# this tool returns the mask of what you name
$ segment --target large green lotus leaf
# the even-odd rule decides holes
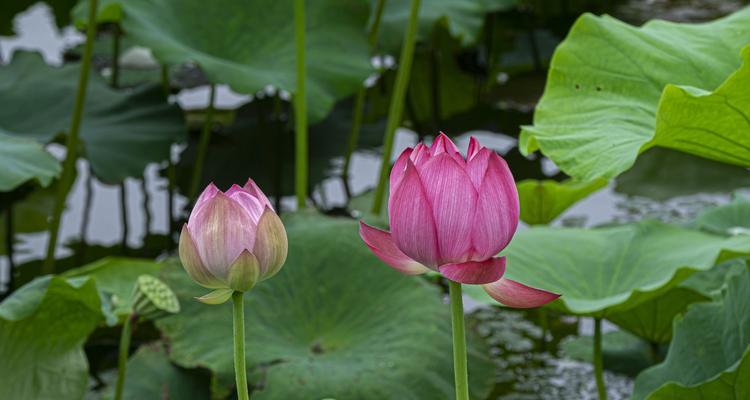
[[[569,313],[605,316],[631,309],[665,292],[689,276],[692,272],[709,269],[718,262],[743,253],[750,253],[750,236],[725,237],[669,225],[654,221],[647,221],[639,223],[594,229],[534,227],[517,233],[506,252],[508,259],[507,276],[529,285],[563,294],[555,303]]]
[[[259,285],[246,295],[246,351],[252,386],[262,386],[252,393],[255,399],[443,399],[453,397],[452,356],[448,309],[437,288],[419,279],[403,276],[383,265],[362,243],[357,233],[358,225],[354,220],[302,214],[285,217],[290,248],[288,260],[279,274]],[[191,281],[179,266],[173,265],[163,269],[163,278],[177,293],[184,308],[180,314],[159,320],[157,324],[171,345],[171,359],[183,367],[207,367],[216,374],[219,388],[227,390],[233,382],[231,305],[207,306],[192,299],[207,292]],[[488,351],[483,342],[470,342],[469,372],[473,399],[485,399],[494,376],[491,362],[483,355]]]
[[[118,182],[129,176],[141,176],[146,165],[167,159],[171,143],[185,139],[185,129],[182,113],[176,105],[170,105],[165,101],[162,90],[158,85],[146,86],[127,91],[117,91],[110,88],[97,74],[92,74],[88,89],[80,133],[86,158],[90,161],[93,172],[101,179],[108,182]],[[18,136],[31,137],[47,142],[69,129],[79,72],[79,64],[69,64],[60,68],[47,66],[38,53],[16,52],[9,65],[0,67],[0,90],[3,94],[0,104],[0,131]],[[40,110],[45,110],[39,117],[29,119],[29,115],[38,115]]]
[[[157,275],[163,265],[152,260],[135,258],[113,257],[107,257],[81,267],[69,270],[62,274],[61,277],[69,278],[82,277],[90,277],[94,279],[97,287],[103,298],[108,300],[111,304],[114,316],[119,317],[129,314],[133,291],[137,278],[141,275]],[[110,324],[116,323],[117,319],[109,320]],[[106,315],[108,310],[104,310]]]
[[[682,400],[701,399],[741,399],[750,398],[750,335],[750,304],[747,300],[750,296],[750,268],[746,267],[745,272],[731,280],[722,299],[712,303],[698,304],[691,307],[683,318],[676,320],[674,324],[674,338],[671,343],[667,357],[663,363],[641,373],[635,381],[633,399],[637,400],[678,399]]]
[[[724,235],[743,234],[750,234],[750,200],[738,193],[731,203],[704,211],[696,217],[693,223],[696,228],[703,229],[715,233]]]
[[[173,0],[167,1],[129,0],[122,3],[123,15],[122,25],[126,33],[137,43],[150,48],[157,59],[165,64],[179,64],[193,62],[199,65],[211,82],[228,84],[233,90],[242,93],[253,94],[269,85],[294,93],[296,82],[293,2],[270,0],[243,2],[231,0],[204,1],[200,0]],[[367,5],[364,1],[337,0],[317,0],[308,3],[306,9],[306,46],[308,106],[311,123],[321,119],[332,109],[336,100],[354,93],[373,70],[370,64],[365,27],[368,14]]]
[[[675,197],[706,193],[729,193],[739,188],[750,187],[750,172],[744,168],[707,159],[666,148],[654,147],[641,154],[632,168],[617,177],[615,191],[629,195],[646,197],[657,200],[665,200]]]
[[[123,399],[130,400],[160,399],[201,400],[210,399],[210,377],[198,370],[189,370],[178,367],[171,363],[163,343],[155,343],[140,347],[129,359],[127,367],[123,392]]]
[[[553,180],[541,180],[528,179],[517,183],[520,205],[520,217],[523,222],[532,225],[543,225],[551,222],[571,206],[596,191],[607,185],[607,180],[599,179],[589,182],[578,182],[571,180],[560,182]]]
[[[637,29],[608,16],[598,17],[588,14],[580,17],[553,56],[545,92],[536,109],[533,126],[524,127],[520,141],[522,150],[529,152],[539,149],[569,175],[584,180],[600,177],[611,178],[631,167],[640,151],[656,144],[730,163],[747,165],[750,127],[746,120],[750,105],[742,88],[748,86],[747,62],[740,71],[733,73],[741,64],[740,49],[750,41],[750,7],[728,17],[706,24],[681,24],[654,20]],[[689,111],[681,111],[680,107],[691,107]],[[715,105],[719,98],[724,103],[720,106]],[[706,107],[698,113],[696,107]],[[712,95],[707,90],[717,90]]]
[[[10,191],[28,180],[35,179],[43,186],[47,186],[59,173],[61,169],[59,162],[38,143],[30,139],[18,138],[0,132],[0,191]]]
[[[16,292],[0,304],[0,357],[4,361],[0,366],[0,399],[80,399],[85,395],[88,379],[88,364],[82,347],[87,337],[95,328],[101,319],[99,295],[92,280],[85,279],[72,282],[56,277],[45,277]]]
[[[674,317],[685,312],[689,305],[699,302],[710,301],[711,297],[687,288],[678,286],[629,310],[608,315],[607,319],[624,329],[652,343],[667,343],[672,337],[672,322]]]
[[[420,5],[419,18],[418,40],[427,40],[431,37],[433,30],[438,23],[445,24],[452,36],[456,37],[464,46],[476,42],[481,31],[487,13],[509,9],[517,4],[519,0],[422,0]],[[397,55],[408,23],[411,1],[400,1],[386,0],[379,31],[378,47]],[[370,0],[373,9],[378,0]]]

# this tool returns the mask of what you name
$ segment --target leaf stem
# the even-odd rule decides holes
[[[210,141],[211,134],[213,126],[213,118],[215,103],[216,88],[215,84],[210,84],[209,101],[199,142],[190,186],[189,197],[190,201],[195,202],[201,180],[203,166]]]
[[[342,176],[346,192],[347,198],[351,197],[348,180],[351,158],[359,140],[359,136],[364,106],[364,102],[367,89],[363,83],[360,87],[356,95],[353,112],[352,126],[345,155]],[[375,11],[374,18],[368,37],[369,46],[371,54],[374,53],[377,41],[380,23],[385,3],[385,0],[378,0]]]
[[[128,245],[129,225],[128,221],[127,198],[127,194],[126,181],[124,180],[119,184],[120,204],[120,208],[121,214],[120,214],[122,226],[122,231],[121,246],[123,254],[127,254],[128,250]]]
[[[298,209],[304,208],[306,203],[308,182],[308,142],[306,100],[305,86],[306,76],[305,43],[305,0],[295,0],[294,5],[295,40],[296,46],[296,92],[294,98],[295,128],[295,189]]]
[[[115,400],[121,400],[123,391],[130,345],[131,341],[133,324],[136,317],[135,313],[131,313],[125,320],[122,327],[119,346],[118,363],[118,373],[115,391]]]
[[[465,333],[464,318],[461,283],[449,281],[450,289],[450,301],[452,322],[453,340],[454,370],[456,396],[456,400],[469,400],[469,394],[466,344]]]
[[[602,329],[601,327],[602,321],[600,317],[594,317],[594,352],[593,356],[595,377],[596,381],[599,398],[601,400],[607,400],[607,394],[603,374],[602,336]]]
[[[66,199],[75,179],[76,163],[79,143],[79,133],[84,107],[86,91],[88,83],[94,42],[97,28],[96,21],[97,4],[99,0],[89,0],[89,4],[86,37],[74,107],[70,128],[66,140],[66,154],[60,179],[54,207],[50,222],[49,237],[46,252],[46,257],[42,269],[42,274],[49,274],[54,273],[55,255],[61,218],[66,204]]]
[[[401,122],[403,112],[405,95],[407,91],[413,56],[418,26],[418,19],[420,0],[412,0],[411,4],[409,21],[402,46],[395,86],[390,105],[387,124],[385,133],[381,166],[378,184],[376,188],[372,210],[373,214],[379,214],[382,208],[384,193],[390,167],[390,162],[394,139],[395,132]]]
[[[243,292],[235,291],[232,296],[233,304],[233,323],[234,329],[233,333],[234,341],[234,363],[238,400],[250,400],[246,374],[245,347],[244,318],[244,311]]]
[[[1,291],[0,299],[1,299],[8,295],[13,289],[16,271],[16,267],[14,257],[14,233],[13,210],[13,204],[11,201],[6,208],[5,229],[5,244],[8,261],[8,279],[5,288]]]

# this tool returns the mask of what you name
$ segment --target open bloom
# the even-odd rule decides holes
[[[192,279],[206,288],[218,289],[213,296],[209,295],[206,302],[222,302],[229,298],[233,291],[247,291],[257,283],[274,275],[280,270],[286,259],[288,246],[286,234],[283,224],[264,194],[250,178],[243,188],[235,184],[225,193],[220,191],[214,184],[210,184],[199,197],[187,223],[183,226],[179,244],[179,255],[185,269]]]
[[[393,268],[405,274],[414,275],[433,270],[454,281],[467,284],[481,284],[491,297],[508,306],[522,308],[539,306],[556,299],[559,295],[533,288],[503,277],[507,259],[495,256],[509,244],[517,228],[519,217],[519,201],[514,181],[506,162],[494,152],[484,147],[472,136],[465,160],[452,141],[441,133],[429,148],[421,143],[404,151],[393,166],[390,177],[389,216],[391,233],[360,223],[360,236],[377,257]]]

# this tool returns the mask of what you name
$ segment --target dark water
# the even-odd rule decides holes
[[[147,168],[142,180],[128,179],[123,186],[110,186],[90,178],[86,161],[78,162],[78,177],[67,202],[68,206],[63,217],[57,254],[63,266],[74,266],[106,255],[119,254],[133,256],[157,257],[169,246],[168,183],[162,171],[165,165],[152,165]],[[492,355],[498,366],[495,389],[491,399],[594,399],[596,391],[591,365],[561,357],[559,343],[570,335],[591,334],[591,321],[556,315],[548,316],[549,331],[543,330],[539,313],[480,307],[467,299],[467,311],[472,311],[470,321],[492,346]],[[705,207],[728,201],[727,195],[697,195],[662,202],[618,194],[611,185],[572,207],[559,218],[556,224],[583,226],[592,226],[611,222],[655,218],[672,221],[685,221]],[[507,81],[505,88],[508,94],[502,107],[512,108],[521,122],[513,118],[498,130],[467,132],[456,139],[462,151],[466,151],[469,135],[476,135],[485,145],[507,155],[513,168],[516,151],[516,138],[502,133],[516,134],[518,123],[529,123],[530,113],[544,86],[544,74],[532,74]],[[81,41],[81,36],[72,30],[56,31],[47,6],[37,5],[16,19],[18,38],[0,38],[0,54],[5,61],[15,48],[40,49],[49,63],[59,65],[63,48],[70,47]],[[617,2],[609,12],[630,22],[640,23],[652,16],[681,21],[700,21],[712,19],[736,10],[746,1],[675,1],[653,0]],[[360,151],[353,156],[349,184],[353,194],[361,193],[375,186],[381,158],[376,151]],[[47,238],[46,232],[16,234],[14,261],[24,270],[33,271],[44,254]],[[347,198],[340,178],[333,174],[315,188],[312,196],[319,208],[328,209],[345,206]],[[615,400],[629,398],[633,378],[608,372],[606,376],[610,398]],[[539,158],[523,162],[521,173],[537,177],[554,176],[559,172],[551,162]],[[206,104],[208,95],[206,86],[184,91],[174,98],[185,108],[201,108]],[[235,94],[225,87],[219,87],[217,107],[231,109],[249,101],[249,97]],[[394,155],[418,141],[417,133],[402,128],[397,134]],[[174,197],[175,219],[183,219],[187,200],[177,192]],[[0,257],[0,290],[7,282],[9,261],[6,257]],[[280,199],[284,213],[295,209],[293,198]],[[330,160],[330,170],[339,170],[343,160],[339,157]],[[61,157],[65,151],[52,145],[52,152]],[[181,149],[175,146],[173,153],[176,162]],[[550,52],[556,43],[552,42],[546,45]],[[30,279],[30,274],[19,279]],[[90,223],[81,225],[86,218]]]

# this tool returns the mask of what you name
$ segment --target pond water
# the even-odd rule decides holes
[[[64,259],[80,256],[75,249],[108,248],[108,254],[157,255],[169,232],[169,207],[168,182],[161,171],[165,165],[149,165],[142,180],[127,179],[123,186],[106,185],[91,177],[86,161],[79,160],[77,179],[68,200],[62,222],[57,256]],[[535,314],[484,308],[466,298],[467,311],[472,311],[471,319],[492,346],[492,355],[498,366],[497,385],[492,398],[501,399],[594,399],[596,391],[591,364],[560,357],[559,344],[567,335],[592,334],[591,320],[556,316],[550,326],[556,327],[542,339],[543,331]],[[727,195],[700,195],[663,202],[628,197],[615,191],[613,184],[566,210],[556,224],[591,226],[649,216],[669,220],[686,220],[705,206],[729,201]],[[72,28],[56,29],[47,6],[37,5],[16,18],[18,36],[11,38],[0,38],[0,55],[4,61],[17,49],[40,50],[49,64],[60,65],[63,51],[81,42],[83,37]],[[615,14],[634,22],[660,16],[678,20],[704,20],[731,12],[742,4],[736,1],[652,1],[619,2]],[[353,155],[349,186],[354,194],[365,192],[374,186],[380,166],[380,154],[372,151],[359,151]],[[25,233],[16,235],[14,259],[16,265],[33,263],[43,257],[47,239],[46,233]],[[347,197],[339,177],[333,176],[323,181],[315,190],[313,197],[322,208],[342,207],[347,203]],[[515,150],[517,139],[502,132],[477,131],[464,133],[456,141],[462,151],[466,150],[470,134],[479,137],[484,144],[504,154]],[[632,389],[632,378],[609,372],[606,376],[611,399],[626,399]],[[173,99],[185,108],[202,108],[207,103],[208,87],[199,87],[182,92]],[[249,97],[236,94],[223,85],[218,88],[218,107],[229,109],[250,101]],[[394,156],[418,141],[417,134],[407,129],[400,129],[396,137]],[[187,199],[176,192],[173,199],[176,220],[183,220]],[[527,83],[525,97],[537,99],[544,81]],[[8,257],[0,257],[0,290],[7,282],[9,263]],[[548,160],[539,159],[538,166],[546,175],[553,176],[558,171]],[[294,210],[294,198],[282,198],[282,213]],[[342,158],[330,159],[331,170],[340,169]],[[64,149],[54,145],[49,149],[61,159],[64,155]],[[174,147],[173,158],[177,162],[181,148]],[[90,256],[98,250],[88,250]],[[607,330],[617,329],[608,324]]]

